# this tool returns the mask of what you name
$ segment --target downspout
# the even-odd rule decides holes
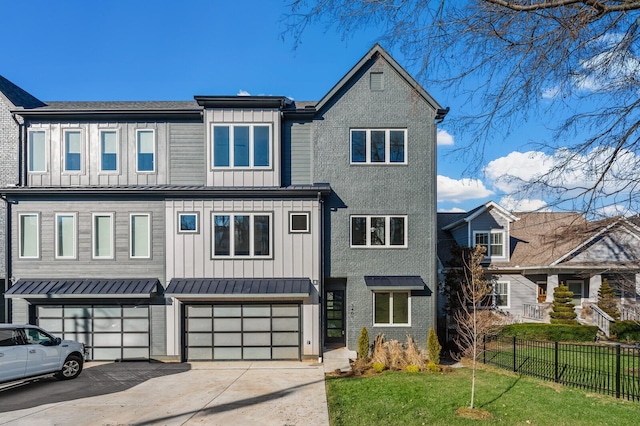
[[[319,355],[318,362],[323,363],[324,339],[324,282],[324,242],[325,238],[324,233],[324,201],[320,192],[317,195],[319,218],[319,227],[320,229],[319,234],[320,242],[319,265],[319,284],[318,288],[319,304],[319,317],[320,321],[319,328]]]
[[[0,195],[0,199],[4,201],[6,206],[5,235],[5,279],[3,285],[2,292],[3,316],[0,320],[5,323],[9,323],[11,316],[9,300],[4,297],[9,288],[10,279],[12,275],[11,272],[11,253],[10,249],[11,247],[10,243],[11,237],[11,208],[12,202],[7,199],[5,195]]]
[[[19,130],[18,131],[18,186],[26,186],[27,178],[27,168],[24,162],[26,158],[26,151],[27,153],[26,144],[26,127],[16,118],[16,114],[12,112],[11,116],[14,121],[17,125]]]

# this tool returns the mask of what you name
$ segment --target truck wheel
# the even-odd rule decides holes
[[[83,368],[83,362],[81,358],[75,355],[68,356],[63,365],[61,370],[57,374],[56,372],[56,377],[61,380],[67,380],[76,378],[81,372]]]

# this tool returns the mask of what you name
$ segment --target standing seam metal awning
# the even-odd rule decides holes
[[[241,298],[302,298],[309,297],[312,284],[310,278],[282,278],[260,279],[218,279],[200,278],[196,279],[174,278],[170,282],[164,295],[177,298]]]
[[[364,279],[366,284],[370,290],[423,290],[426,285],[420,276],[365,276]]]
[[[62,279],[54,280],[32,279],[19,279],[5,294],[6,298],[42,299],[61,298],[150,298],[153,293],[157,293],[160,284],[158,279],[154,278],[146,279]]]

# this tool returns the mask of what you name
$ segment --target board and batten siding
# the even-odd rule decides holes
[[[224,278],[276,278],[307,277],[313,280],[319,280],[320,276],[319,266],[320,245],[318,200],[167,200],[166,205],[166,213],[165,220],[167,224],[166,244],[167,262],[167,279],[176,278],[201,278],[205,277]],[[258,258],[254,259],[212,259],[213,214],[224,213],[267,213],[272,215],[272,256],[265,259]],[[194,234],[177,233],[178,212],[195,212],[199,214],[200,222],[199,232]],[[310,212],[311,233],[289,234],[289,212]]]
[[[302,123],[288,122],[284,124],[283,147],[283,186],[302,184],[311,184],[311,163],[312,159],[311,144],[311,135],[312,123]]]
[[[143,200],[145,201],[78,200],[68,201],[21,201],[13,207],[12,216],[13,229],[12,236],[13,275],[16,279],[27,278],[158,278],[164,284],[165,243],[164,238],[164,201]],[[92,229],[93,213],[114,213],[114,259],[92,259]],[[37,213],[40,217],[40,259],[20,259],[18,251],[19,213]],[[130,213],[148,213],[151,217],[151,259],[131,259],[129,253],[130,223]],[[77,251],[75,259],[55,259],[55,213],[76,213],[76,247]]]
[[[206,148],[204,136],[204,125],[200,122],[192,123],[170,123],[169,128],[170,137],[169,142],[169,183],[176,185],[204,185],[206,181]]]
[[[278,187],[281,183],[281,115],[279,110],[275,109],[216,109],[205,111],[207,158],[207,186],[230,187],[236,186],[245,187]],[[272,128],[271,136],[272,140],[271,153],[271,166],[267,169],[213,169],[212,158],[212,124],[226,124],[230,125],[243,123],[252,124],[271,124]]]
[[[154,185],[167,183],[167,148],[168,122],[115,122],[111,123],[99,122],[66,122],[62,123],[30,122],[28,130],[45,130],[46,152],[46,172],[28,173],[27,181],[29,186],[91,186]],[[154,129],[155,135],[155,172],[137,172],[137,147],[136,130]],[[100,163],[100,130],[116,130],[118,139],[118,172],[103,172],[99,171]],[[82,134],[82,164],[80,172],[65,172],[63,160],[64,154],[64,130],[80,130]]]

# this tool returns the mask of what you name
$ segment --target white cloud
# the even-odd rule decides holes
[[[441,129],[437,131],[437,145],[440,146],[449,146],[454,145],[454,140],[453,136],[446,131]]]
[[[438,209],[438,212],[443,213],[465,213],[466,211],[466,210],[456,207],[452,207],[454,208],[446,209]]]
[[[606,206],[600,209],[596,212],[598,216],[607,217],[623,216],[628,217],[636,214],[627,207],[623,205],[613,204],[615,205]]]
[[[490,180],[494,187],[500,191],[507,193],[511,193],[517,190],[521,186],[523,181],[531,181],[549,171],[553,164],[552,158],[546,154],[536,151],[520,152],[514,151],[505,156],[494,160],[488,163],[484,170],[485,176]]]
[[[250,96],[252,95],[248,92],[244,90],[240,89],[237,94],[237,96]]]
[[[481,180],[464,178],[459,180],[452,179],[446,176],[438,175],[437,178],[437,194],[438,202],[446,201],[451,202],[459,202],[467,200],[486,198],[494,194],[494,192],[486,188]]]
[[[547,88],[543,90],[542,94],[542,98],[545,99],[553,99],[559,96],[560,94],[560,89],[557,85],[556,87]]]
[[[503,207],[509,211],[521,212],[540,211],[550,211],[546,201],[539,199],[519,199],[513,196],[506,196],[501,198],[498,204]]]

